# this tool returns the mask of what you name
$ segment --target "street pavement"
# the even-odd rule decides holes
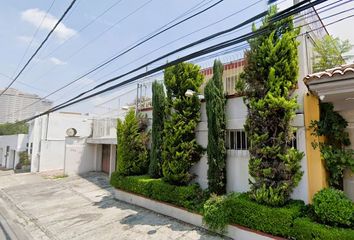
[[[56,239],[83,239],[87,240],[110,239],[198,239],[202,240],[213,239],[222,239],[222,237],[205,231],[196,227],[133,205],[115,200],[112,195],[113,190],[108,181],[107,176],[101,173],[90,173],[84,176],[73,176],[55,179],[39,174],[14,174],[10,172],[0,171],[0,239],[22,240],[33,239],[37,240]]]

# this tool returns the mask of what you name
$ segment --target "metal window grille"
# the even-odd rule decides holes
[[[231,150],[248,150],[248,146],[249,146],[247,135],[244,130],[236,129],[231,129],[226,131],[226,149]]]
[[[297,149],[297,132],[295,131],[294,130],[293,135],[288,145],[290,145],[288,146],[296,149]]]
[[[227,95],[231,95],[235,93],[235,88],[236,76],[234,75],[232,76],[226,77],[226,87],[225,91]]]

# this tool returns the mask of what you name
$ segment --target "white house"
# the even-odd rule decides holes
[[[51,170],[57,170],[64,169],[65,147],[65,140],[67,135],[66,131],[70,128],[73,128],[77,130],[76,136],[87,137],[91,135],[91,128],[92,120],[89,119],[89,116],[78,113],[73,113],[60,112],[54,113],[37,118],[30,123],[29,130],[29,147],[28,151],[31,156],[31,172],[39,172]]]
[[[101,118],[91,119],[84,115],[61,113],[55,113],[39,118],[32,122],[30,129],[30,138],[32,158],[32,171],[41,171],[57,169],[64,169],[65,174],[79,174],[90,171],[102,171],[109,174],[116,169],[116,118]],[[305,154],[301,163],[304,174],[298,186],[294,191],[291,197],[307,202],[311,201],[312,195],[325,186],[325,173],[320,157],[320,153],[313,150],[311,143],[311,134],[308,128],[310,122],[318,117],[318,103],[310,97],[308,89],[303,80],[306,75],[312,73],[312,66],[313,46],[316,40],[327,34],[322,25],[317,13],[311,9],[310,19],[301,18],[295,21],[297,25],[305,25],[300,29],[302,33],[298,38],[300,44],[298,48],[299,58],[299,75],[297,87],[294,94],[298,98],[299,108],[291,125],[296,128],[293,145]],[[241,59],[224,64],[224,85],[228,98],[226,110],[227,126],[227,191],[234,191],[241,192],[249,190],[248,162],[249,158],[247,135],[244,131],[244,125],[247,114],[247,109],[243,102],[242,97],[235,95],[234,84],[244,65],[244,61]],[[205,189],[207,185],[207,155],[202,158],[191,170],[197,176],[195,180]],[[201,114],[201,121],[198,126],[196,134],[197,140],[202,146],[207,147],[207,120],[205,108],[205,103],[202,103]],[[212,75],[212,68],[201,70],[208,80]],[[70,128],[75,128],[78,133],[67,136],[66,131]],[[152,108],[140,110],[151,118]],[[314,22],[310,25],[305,26],[306,22]]]
[[[76,113],[71,113],[59,112],[43,116],[34,120],[30,123],[29,134],[29,154],[31,154],[31,172],[39,172],[55,170],[61,170],[66,174],[80,174],[91,171],[101,171],[109,174],[115,171],[116,153],[116,119],[106,118],[93,118],[87,115]]]
[[[28,143],[28,135],[26,134],[18,134],[16,135],[8,135],[0,136],[0,166],[4,168],[11,169],[15,169],[16,165],[19,163],[19,153],[25,151],[27,151]]]

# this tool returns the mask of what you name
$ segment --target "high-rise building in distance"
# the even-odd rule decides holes
[[[53,103],[47,99],[40,100],[41,99],[38,95],[22,92],[16,89],[10,88],[0,97],[0,123],[7,123],[7,122],[11,123],[25,119],[30,117],[39,112],[42,112],[47,110],[51,107]],[[32,104],[36,101],[41,100],[38,103]]]

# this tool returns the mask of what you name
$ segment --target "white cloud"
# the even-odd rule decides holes
[[[33,37],[27,36],[19,36],[15,38],[17,39],[17,40],[26,44],[29,44],[31,42],[32,38]]]
[[[49,58],[49,61],[56,65],[64,65],[68,63],[63,61],[62,61],[59,59],[54,57],[50,57],[52,58]]]
[[[21,19],[27,22],[28,22],[36,27],[40,26],[41,29],[50,30],[54,27],[58,20],[59,19],[55,17],[48,13],[46,17],[46,11],[42,11],[36,8],[34,9],[28,9],[22,12],[21,15]],[[54,33],[60,41],[64,41],[78,33],[73,29],[67,27],[62,23],[60,23],[57,27]],[[41,25],[42,20],[45,16],[45,18],[42,24]]]

